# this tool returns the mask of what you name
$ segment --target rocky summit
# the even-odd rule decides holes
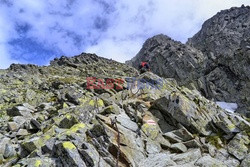
[[[44,66],[13,64],[6,70],[0,70],[0,166],[5,167],[11,166],[16,167],[128,167],[164,167],[171,166],[180,167],[187,166],[250,167],[250,123],[248,118],[242,114],[229,112],[221,108],[213,101],[207,98],[227,100],[241,104],[244,111],[249,101],[249,93],[247,87],[249,80],[249,61],[244,58],[249,55],[247,40],[242,40],[234,49],[233,53],[220,51],[215,42],[213,47],[205,46],[197,41],[204,36],[209,41],[213,41],[206,36],[211,28],[219,25],[215,20],[223,22],[226,33],[232,32],[230,24],[239,18],[243,19],[250,7],[243,7],[221,12],[204,24],[203,29],[186,44],[175,41],[164,35],[159,35],[147,40],[138,55],[127,63],[137,67],[141,61],[149,61],[152,71],[141,74],[134,67],[92,54],[83,53],[74,57],[65,57],[57,58],[50,62],[50,66]],[[228,15],[225,23],[219,18],[226,14]],[[226,43],[220,42],[220,49],[226,49]],[[213,37],[224,39],[223,32]],[[239,17],[235,17],[235,13],[239,13]],[[212,53],[209,49],[216,49]],[[239,41],[243,38],[239,36]]]
[[[218,13],[203,24],[201,30],[185,44],[175,41],[164,35],[157,35],[147,40],[138,54],[134,58],[126,63],[138,69],[140,61],[148,61],[151,67],[152,71],[162,77],[171,78],[175,78],[179,85],[187,87],[191,89],[197,89],[204,96],[209,99],[213,99],[216,101],[224,101],[238,104],[238,108],[237,112],[243,114],[249,118],[250,116],[250,59],[250,6],[243,6],[239,8],[235,7]]]

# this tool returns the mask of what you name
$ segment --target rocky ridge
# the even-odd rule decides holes
[[[164,79],[150,72],[138,76],[137,70],[126,65],[91,54],[83,54],[73,57],[62,57],[51,62],[50,66],[39,67],[34,65],[11,65],[9,69],[0,71],[0,157],[0,165],[5,166],[39,166],[43,167],[56,166],[88,166],[92,167],[127,166],[151,167],[176,166],[237,166],[248,167],[250,162],[249,150],[250,124],[246,118],[238,114],[229,113],[204,97],[196,90],[191,90],[185,87],[180,87],[175,79]],[[104,84],[100,79],[92,82],[91,87],[95,82],[95,89],[90,89],[88,76],[106,80]]]
[[[187,44],[183,44],[172,39],[164,35],[157,35],[147,40],[138,54],[132,59],[126,63],[136,68],[141,61],[147,61],[149,62],[153,72],[163,77],[170,78],[175,78],[180,86],[185,86],[191,89],[196,89],[202,93],[206,98],[221,101],[232,102],[237,103],[240,108],[236,111],[250,118],[250,100],[249,102],[250,88],[250,60],[250,44],[249,40],[250,28],[250,6],[243,6],[239,8],[233,8],[221,11],[203,24],[201,30],[193,37],[188,40]]]
[[[219,12],[219,13],[204,23],[201,30],[193,37],[188,40],[187,44],[188,44],[200,50],[208,57],[208,61],[206,67],[206,73],[205,80],[207,81],[206,85],[208,90],[212,90],[209,96],[218,98],[219,99],[227,101],[238,102],[240,108],[239,112],[243,113],[247,110],[249,115],[250,109],[250,101],[249,97],[250,93],[250,23],[250,6],[243,6],[239,8],[233,8]],[[224,82],[214,81],[218,78],[222,78],[220,80]],[[217,89],[213,89],[214,86]]]

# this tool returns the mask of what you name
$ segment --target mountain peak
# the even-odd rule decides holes
[[[250,117],[250,100],[245,100],[250,93],[248,87],[250,80],[250,37],[250,6],[243,6],[241,7],[234,7],[230,9],[219,12],[214,16],[206,21],[203,25],[201,30],[191,38],[188,40],[187,44],[183,44],[161,34],[148,39],[136,56],[126,63],[136,68],[138,68],[141,61],[148,61],[153,72],[163,77],[170,78],[175,78],[180,85],[185,86],[191,89],[198,89],[206,98],[213,99],[220,101],[235,102],[239,104],[238,112],[242,113]]]

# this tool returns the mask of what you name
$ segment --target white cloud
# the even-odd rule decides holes
[[[168,35],[174,39],[184,42],[198,31],[205,20],[211,17],[221,10],[229,8],[233,6],[238,6],[250,4],[250,0],[188,0],[135,0],[83,0],[67,0],[63,1],[59,0],[43,0],[39,1],[29,0],[18,0],[20,1],[8,0],[14,4],[11,6],[0,4],[0,60],[0,68],[4,68],[14,61],[11,55],[13,48],[7,43],[14,39],[30,38],[47,50],[55,50],[56,53],[61,53],[65,55],[72,56],[84,52],[94,52],[101,56],[114,59],[123,62],[133,57],[139,50],[146,39],[160,33]],[[29,29],[26,34],[17,34],[17,24],[27,24]],[[16,51],[15,58],[20,54],[19,61],[24,62],[22,56],[22,48]],[[49,59],[53,55],[48,55],[43,59]],[[32,59],[31,55],[28,59]]]
[[[0,69],[4,69],[9,67],[8,66],[11,62],[10,58],[9,60],[8,52],[7,52],[2,44],[0,44],[0,59],[1,57]]]
[[[10,57],[7,45],[8,39],[11,38],[14,33],[11,28],[11,23],[8,23],[7,19],[6,14],[4,11],[4,9],[0,7],[0,69],[4,69],[9,67],[9,65],[15,61],[10,58]]]
[[[128,60],[128,55],[134,55],[134,51],[139,51],[141,46],[140,47],[140,43],[142,43],[142,41],[134,40],[128,40],[115,42],[115,40],[109,39],[105,39],[97,45],[87,48],[86,52],[89,53],[96,53],[97,55],[105,57],[111,59],[117,60],[121,62],[126,62],[124,61]]]
[[[243,4],[250,4],[250,0],[223,0],[219,1],[215,0],[177,0],[140,0],[136,1],[128,0],[120,0],[116,7],[118,9],[117,18],[115,21],[114,26],[110,27],[105,34],[105,38],[98,45],[89,47],[87,51],[95,52],[105,57],[110,57],[116,60],[124,62],[124,61],[133,58],[139,50],[146,39],[154,35],[162,33],[167,35],[176,40],[178,40],[184,43],[191,37],[200,30],[202,23],[214,15],[221,10],[227,9],[234,6],[240,6]],[[112,53],[118,53],[116,54],[110,54]]]

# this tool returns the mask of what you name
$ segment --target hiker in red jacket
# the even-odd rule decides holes
[[[148,63],[146,62],[141,62],[140,67],[139,65],[140,74],[144,73],[145,72],[150,71],[150,68]]]

